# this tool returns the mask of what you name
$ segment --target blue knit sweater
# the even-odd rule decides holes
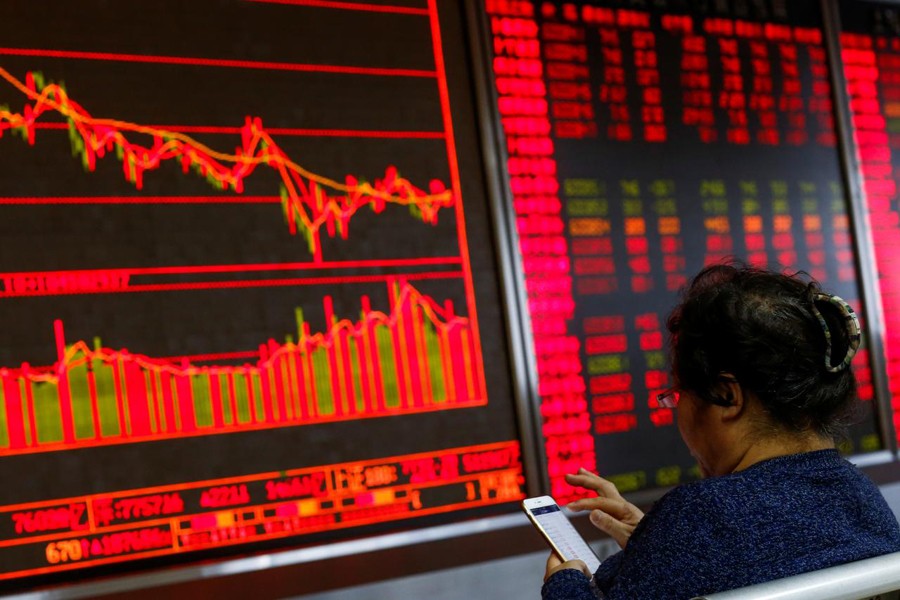
[[[635,529],[625,549],[604,561],[593,577],[597,586],[609,600],[646,598],[679,600],[750,585],[900,550],[900,526],[875,485],[833,449],[768,459],[740,472],[680,486],[661,498]],[[580,571],[566,569],[551,576],[542,589],[543,600],[595,600],[589,581]]]

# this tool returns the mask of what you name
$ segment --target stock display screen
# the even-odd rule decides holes
[[[5,6],[0,53],[0,318],[0,459],[8,484],[0,494],[0,579],[11,586],[40,574],[42,582],[61,580],[109,563],[164,564],[293,545],[309,545],[513,510],[525,489],[503,314],[460,7],[428,0],[386,2],[174,1],[119,4],[97,1],[44,3],[37,27],[33,4]]]
[[[818,2],[689,2],[685,1],[564,3],[499,0],[487,3],[497,110],[505,137],[508,172],[522,254],[540,386],[543,432],[553,496],[562,501],[573,493],[561,477],[582,467],[594,469],[626,491],[676,484],[700,476],[680,438],[670,409],[656,407],[656,395],[670,385],[665,347],[665,318],[677,301],[677,291],[704,265],[734,256],[761,267],[807,271],[827,289],[861,308],[847,196],[840,169],[826,49]],[[843,446],[845,453],[860,453],[883,448],[871,408]],[[854,362],[864,406],[870,407],[874,395],[867,351]]]
[[[897,185],[900,180],[900,9],[896,4],[863,2],[841,2],[840,16],[842,27],[840,43],[857,159],[866,200],[865,208],[871,229],[885,329],[884,350],[886,356],[889,388],[895,422],[900,404],[900,278],[900,211]]]

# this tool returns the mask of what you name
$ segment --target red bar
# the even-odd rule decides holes
[[[7,423],[7,427],[10,444],[10,449],[26,448],[25,438],[24,419],[19,387],[11,376],[8,371],[4,369],[2,373],[2,382],[6,407]]]
[[[423,384],[423,390],[425,399],[429,405],[433,405],[435,401],[429,365],[429,357],[426,335],[426,329],[424,323],[424,312],[420,307],[413,304],[410,300],[414,337],[418,338],[419,342],[416,349],[417,360],[421,367],[421,373],[424,379]]]
[[[346,328],[342,328],[337,334],[341,340],[341,350],[339,359],[341,360],[343,370],[348,409],[349,414],[356,414],[358,409],[352,371],[351,356],[349,341],[349,333]]]
[[[330,380],[332,392],[334,412],[335,417],[344,415],[343,398],[340,391],[341,384],[338,373],[338,359],[336,350],[337,340],[337,332],[333,329],[335,321],[333,306],[333,299],[326,295],[323,299],[323,305],[325,313],[325,321],[328,332],[324,339],[331,338],[331,343],[326,348],[330,373]]]
[[[466,366],[463,359],[463,354],[461,346],[461,336],[459,332],[459,326],[455,327],[448,327],[445,332],[447,350],[449,354],[451,371],[448,375],[448,378],[452,378],[456,396],[455,401],[462,402],[472,399],[468,397],[468,388],[466,380],[465,371]],[[452,322],[455,316],[454,307],[452,301],[448,299],[444,304],[444,317],[448,323]]]
[[[302,358],[302,353],[299,345],[292,351],[293,362],[296,373],[296,381],[298,397],[299,411],[299,418],[305,422],[309,419],[310,414],[309,399],[306,389],[306,382],[304,372],[304,364]]]
[[[318,394],[316,386],[317,385],[311,352],[309,347],[305,340],[309,339],[310,335],[309,323],[303,323],[303,337],[305,348],[305,356],[304,360],[307,367],[307,371],[310,375],[310,387],[311,395],[309,399],[311,410],[311,416],[319,418]]]
[[[58,319],[54,321],[54,330],[58,361],[57,365],[58,387],[58,394],[62,421],[63,437],[65,443],[73,443],[75,440],[75,432],[72,409],[71,396],[68,383],[67,369],[67,365],[65,361],[65,341],[62,321]]]
[[[120,355],[116,355],[110,366],[113,372],[117,411],[118,411],[119,435],[127,438],[130,433],[130,426],[126,428],[124,400],[120,370],[121,359]]]
[[[303,402],[304,394],[300,384],[302,377],[298,370],[298,365],[295,357],[296,351],[296,347],[290,348],[285,346],[283,348],[284,354],[282,359],[284,364],[288,379],[288,398],[293,420],[300,421],[305,411],[305,407],[301,406]]]
[[[94,440],[100,440],[102,433],[101,424],[99,416],[99,410],[96,386],[96,381],[92,366],[92,360],[87,365],[87,377],[88,387],[94,432]]]
[[[380,358],[376,336],[376,322],[373,317],[369,297],[364,295],[361,299],[361,308],[368,339],[368,347],[367,351],[368,357],[368,368],[373,375],[374,399],[370,396],[367,401],[373,403],[366,406],[375,414],[381,414],[386,408]],[[365,361],[361,352],[361,362]]]
[[[285,383],[282,371],[283,367],[282,354],[278,352],[278,347],[274,340],[269,341],[270,368],[274,376],[274,398],[277,403],[277,420],[282,421],[286,421],[290,420],[290,416],[286,406],[285,391]]]
[[[166,432],[171,432],[176,431],[176,420],[174,407],[171,388],[171,376],[169,372],[165,370],[160,370],[160,385],[162,394],[163,408],[165,414]]]
[[[260,357],[259,365],[262,401],[264,413],[263,418],[264,422],[269,423],[274,423],[272,396],[271,394],[268,367],[265,366],[269,361],[268,351],[265,345],[260,345],[259,349]]]
[[[156,372],[152,371],[147,371],[145,374],[145,380],[148,378],[150,382],[150,392],[149,397],[152,404],[151,416],[155,423],[155,429],[154,433],[160,433],[164,431],[163,424],[163,420],[160,408],[160,391],[158,390]]]
[[[400,334],[406,342],[406,356],[409,367],[409,379],[412,389],[412,405],[417,408],[425,406],[422,387],[422,375],[419,364],[419,354],[416,350],[416,340],[414,330],[415,324],[412,313],[412,302],[408,293],[401,295],[402,304],[398,307],[403,320],[397,322],[401,328]],[[399,346],[397,352],[401,351]]]
[[[453,373],[451,375],[454,379],[457,401],[462,402],[470,401],[472,399],[469,395],[466,374],[467,366],[463,358],[462,343],[460,329],[459,327],[452,327],[448,329],[447,337],[450,350]]]
[[[129,409],[129,419],[131,426],[131,435],[145,436],[151,433],[145,381],[140,367],[131,359],[126,360],[123,356],[123,364],[125,372],[126,396]]]

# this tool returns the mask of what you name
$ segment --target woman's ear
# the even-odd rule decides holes
[[[744,410],[746,402],[746,398],[741,387],[735,378],[730,375],[725,375],[717,386],[713,390],[714,403],[718,406],[722,407],[722,415],[723,419],[732,419],[740,417]]]

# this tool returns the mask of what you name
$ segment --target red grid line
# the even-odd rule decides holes
[[[89,60],[116,61],[137,63],[168,64],[215,67],[306,72],[318,72],[342,74],[407,77],[424,77],[433,78],[438,75],[432,70],[382,68],[378,67],[360,67],[243,60],[134,54],[19,48],[0,47],[0,55]]]
[[[399,14],[406,14],[424,16],[428,16],[428,10],[410,7],[392,6],[385,6],[363,3],[354,3],[325,0],[245,0],[249,2],[263,3],[324,8],[330,8],[346,10],[353,10]]]
[[[326,137],[384,138],[395,139],[444,139],[445,133],[438,131],[389,131],[367,130],[320,129],[306,128],[273,128],[267,127],[266,131],[272,135],[295,136]],[[231,126],[202,126],[157,124],[145,125],[154,129],[162,129],[184,133],[231,134],[240,134],[242,128]],[[33,128],[42,130],[68,130],[68,124],[64,123],[34,123]]]

